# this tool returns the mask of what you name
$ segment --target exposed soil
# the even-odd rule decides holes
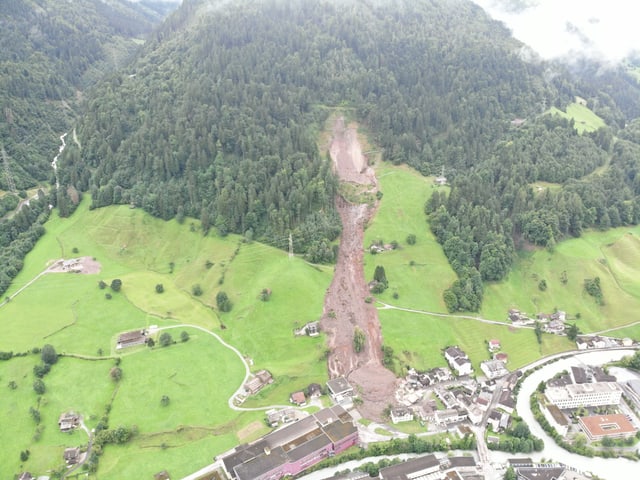
[[[55,261],[46,271],[50,273],[69,273],[92,274],[96,274],[100,272],[101,268],[101,264],[92,257],[88,256],[76,258],[77,262],[72,267],[68,268],[64,268],[64,260]]]
[[[364,417],[380,420],[384,409],[393,402],[396,383],[395,375],[382,366],[382,337],[377,311],[373,304],[367,304],[364,299],[370,295],[364,275],[363,260],[363,228],[376,210],[365,204],[352,204],[338,196],[336,203],[343,227],[334,277],[325,297],[324,312],[320,327],[327,333],[330,352],[328,360],[329,377],[333,378],[343,375],[356,387],[363,402],[359,409]],[[345,126],[344,119],[340,118],[334,123],[330,154],[340,180],[359,184],[374,192],[378,186],[374,172],[369,166],[362,152],[355,127]],[[366,334],[366,344],[363,352],[355,353],[353,346],[353,337],[356,326]]]

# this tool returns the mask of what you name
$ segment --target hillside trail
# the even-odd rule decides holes
[[[326,292],[321,328],[327,335],[330,352],[328,360],[329,377],[333,378],[345,375],[354,386],[363,402],[358,408],[366,418],[380,420],[384,409],[393,401],[397,381],[395,375],[382,365],[382,337],[378,313],[373,303],[366,303],[365,299],[370,295],[364,273],[363,260],[364,256],[363,239],[365,225],[374,213],[376,208],[365,204],[353,204],[339,196],[336,200],[336,207],[341,218],[343,227],[333,281]],[[341,181],[358,184],[373,193],[377,188],[377,181],[373,169],[369,167],[360,145],[355,127],[345,125],[344,119],[340,117],[334,123],[330,151],[334,167]],[[362,352],[356,353],[353,346],[353,338],[356,326],[365,333],[366,343]]]

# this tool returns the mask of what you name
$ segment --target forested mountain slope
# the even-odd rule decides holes
[[[134,3],[123,0],[80,0],[68,1],[46,0],[9,0],[0,3],[0,295],[22,267],[22,260],[44,231],[42,225],[48,217],[50,203],[56,203],[56,192],[45,185],[48,180],[55,185],[51,163],[60,146],[59,136],[70,129],[75,118],[82,93],[105,74],[122,65],[129,59],[155,24],[160,22],[169,5],[150,1]],[[16,213],[20,192],[42,185],[42,190]]]
[[[564,235],[579,235],[584,227],[606,227],[639,221],[640,209],[635,177],[637,144],[634,139],[615,141],[610,128],[579,136],[571,121],[544,113],[552,106],[563,108],[581,94],[602,111],[615,129],[629,119],[613,98],[573,79],[561,68],[532,59],[504,27],[488,18],[480,8],[465,0],[433,1],[244,1],[228,2],[186,0],[134,63],[102,86],[89,102],[80,127],[83,150],[69,148],[63,161],[63,183],[91,191],[95,207],[117,203],[133,203],[162,218],[191,215],[201,218],[206,231],[211,225],[222,231],[247,232],[282,247],[291,231],[297,251],[311,250],[313,260],[331,260],[328,243],[338,232],[332,201],[337,186],[324,154],[316,146],[317,129],[333,106],[347,107],[368,126],[387,160],[407,163],[425,174],[440,172],[443,166],[452,186],[451,195],[434,195],[427,209],[432,226],[460,280],[446,293],[450,310],[477,310],[482,298],[482,281],[499,280],[507,274],[518,241],[550,247]],[[530,184],[543,181],[558,184],[537,194]]]
[[[13,182],[18,190],[29,188],[51,177],[50,163],[57,150],[58,136],[68,129],[74,113],[77,94],[100,78],[104,73],[122,65],[138,46],[137,42],[163,19],[157,6],[131,3],[124,0],[76,0],[72,2],[51,0],[12,0],[0,2],[0,106],[0,143],[7,153]],[[9,183],[6,175],[0,175],[0,189],[9,190]]]

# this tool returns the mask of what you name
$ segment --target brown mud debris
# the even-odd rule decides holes
[[[333,378],[343,375],[347,377],[357,390],[364,403],[358,408],[365,417],[380,420],[384,409],[393,401],[397,380],[394,374],[382,365],[382,336],[377,310],[373,304],[366,303],[365,299],[370,295],[364,275],[363,259],[364,253],[363,243],[364,227],[376,209],[365,204],[351,204],[341,197],[337,197],[336,204],[343,226],[334,278],[326,293],[323,317],[321,321],[322,328],[327,334],[330,353],[328,360],[329,377]],[[339,180],[366,186],[372,194],[378,188],[374,170],[368,166],[367,159],[362,151],[355,127],[345,126],[344,119],[340,118],[334,123],[330,152]],[[366,343],[363,352],[355,353],[353,346],[353,337],[356,326],[365,333]]]

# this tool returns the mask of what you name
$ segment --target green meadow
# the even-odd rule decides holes
[[[441,248],[429,228],[424,212],[424,204],[436,188],[431,177],[425,177],[406,167],[397,167],[384,163],[377,163],[376,172],[383,196],[374,219],[365,231],[364,243],[365,249],[365,277],[367,281],[372,280],[376,265],[384,266],[389,284],[389,288],[377,297],[383,302],[405,307],[446,313],[446,308],[442,299],[442,293],[456,278]],[[397,241],[401,248],[376,254],[369,253],[370,245],[380,240],[386,244]],[[415,245],[407,244],[406,239],[411,233],[417,237]],[[398,294],[398,299],[393,298],[394,293]],[[443,189],[448,187],[436,187]]]
[[[640,284],[638,274],[640,270],[640,227],[614,229],[606,232],[586,232],[579,238],[566,240],[558,244],[553,253],[543,249],[521,252],[506,280],[502,282],[485,285],[484,301],[481,313],[484,317],[506,321],[507,310],[512,307],[531,314],[542,312],[551,313],[556,309],[566,311],[570,322],[575,322],[584,333],[620,327],[637,321],[637,308],[640,297]],[[603,293],[604,305],[599,305],[584,289],[584,279],[599,277]],[[541,291],[537,286],[542,279],[547,282],[547,290]],[[633,329],[625,335],[639,337],[640,329]],[[562,273],[566,271],[566,284],[562,280]]]
[[[576,102],[573,103],[568,105],[565,112],[553,106],[549,111],[549,113],[561,116],[569,120],[573,119],[575,123],[575,127],[578,133],[591,132],[606,125],[603,119],[596,114],[586,106]]]
[[[70,408],[82,413],[89,427],[95,427],[110,402],[109,427],[136,425],[139,432],[128,445],[106,447],[100,459],[99,478],[145,478],[165,468],[174,476],[183,476],[211,462],[215,455],[267,432],[261,412],[242,413],[231,410],[226,403],[244,379],[244,367],[236,354],[223,347],[213,336],[178,324],[192,324],[214,331],[240,350],[254,371],[267,367],[276,379],[246,406],[286,404],[290,392],[327,379],[324,337],[294,337],[293,329],[321,316],[325,291],[332,277],[332,267],[318,267],[258,242],[245,243],[240,236],[203,236],[197,221],[188,219],[182,224],[154,219],[140,210],[122,206],[90,210],[86,199],[71,218],[61,219],[54,213],[46,226],[46,234],[25,260],[25,266],[6,295],[12,299],[0,308],[0,351],[28,351],[49,342],[61,353],[101,358],[95,361],[64,357],[44,379],[47,390],[40,400],[43,431],[38,439],[34,438],[35,424],[29,414],[29,406],[37,404],[32,369],[40,357],[31,355],[0,362],[0,381],[5,385],[15,377],[18,388],[0,396],[4,411],[17,411],[10,427],[2,421],[0,437],[6,447],[0,455],[0,478],[10,476],[27,467],[36,474],[61,467],[63,447],[86,444],[86,433],[61,434],[57,430],[57,415]],[[169,347],[134,347],[118,351],[114,348],[119,332],[151,326],[169,327],[176,344]],[[46,273],[33,281],[54,259],[93,256],[102,266],[99,274]],[[223,289],[234,304],[230,313],[217,312],[215,297]],[[108,374],[118,356],[123,376],[116,389]],[[115,277],[122,280],[121,292],[98,288],[99,279],[109,284]],[[265,303],[258,298],[262,288],[272,289],[271,299]],[[28,462],[20,463],[20,451],[30,449]],[[199,284],[203,295],[193,296],[192,287]],[[180,342],[180,332],[189,332],[189,342]],[[170,404],[162,407],[160,399],[168,395]],[[165,292],[156,294],[155,285],[162,284]]]
[[[606,232],[587,232],[580,238],[561,241],[552,252],[542,249],[520,252],[508,277],[503,282],[486,284],[483,305],[478,315],[487,319],[506,322],[504,326],[451,317],[438,317],[389,309],[379,309],[385,344],[392,347],[396,356],[406,365],[422,368],[447,365],[440,350],[449,345],[458,344],[467,352],[477,369],[481,361],[490,358],[484,341],[497,337],[502,342],[502,351],[509,354],[509,367],[517,368],[546,355],[576,348],[573,343],[562,337],[543,335],[543,342],[539,346],[532,329],[515,329],[506,324],[508,308],[517,308],[530,314],[553,312],[557,309],[566,311],[571,322],[575,321],[583,332],[593,332],[628,325],[638,320],[636,312],[640,293],[640,227],[614,229]],[[383,196],[376,215],[365,232],[365,276],[371,281],[376,265],[384,266],[390,288],[376,297],[378,301],[399,307],[447,314],[442,298],[443,290],[456,279],[441,248],[431,233],[423,211],[424,204],[435,188],[432,178],[426,178],[405,167],[380,164],[376,167],[380,186]],[[584,279],[600,277],[605,305],[600,305],[584,291]],[[379,239],[388,244],[395,240],[400,244],[400,249],[374,254],[369,253],[368,247]],[[640,337],[640,325],[610,332],[614,336]],[[417,240],[415,245],[408,245],[405,238],[415,233]],[[538,286],[541,280],[546,280],[547,290],[541,291]],[[566,284],[561,280],[566,271]]]

